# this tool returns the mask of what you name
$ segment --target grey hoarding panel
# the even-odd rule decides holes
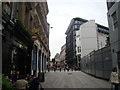
[[[102,54],[101,50],[99,50],[95,52],[95,62],[99,62],[102,61]]]
[[[112,68],[112,61],[105,61],[103,62],[104,68],[104,70],[110,70],[111,72]]]
[[[104,71],[104,77],[102,78],[106,79],[110,79],[111,71]]]
[[[95,65],[96,73],[97,78],[98,77],[101,77],[102,79],[103,75],[103,63],[101,62],[97,62],[95,63],[96,67]]]
[[[113,59],[112,58],[111,51],[110,47],[105,47],[107,48],[102,49],[103,57],[104,62],[105,61]]]
[[[91,62],[91,74],[94,75],[95,75],[95,67],[94,62]]]

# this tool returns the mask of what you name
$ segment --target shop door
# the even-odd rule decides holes
[[[14,65],[13,63],[14,71],[20,71],[20,74],[24,75],[25,73],[26,75],[26,63],[25,65],[26,61],[26,52],[23,50],[19,48],[15,48],[15,53],[13,53],[13,59]]]

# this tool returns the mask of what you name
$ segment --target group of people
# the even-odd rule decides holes
[[[14,88],[15,86],[15,90],[39,90],[39,86],[40,87],[42,88],[40,84],[40,82],[39,78],[33,75],[32,76],[28,74],[26,76],[22,75],[21,76],[19,71],[16,72],[16,73],[11,76],[10,81],[11,83],[12,81]]]
[[[13,85],[15,88],[15,90],[39,90],[40,87],[42,90],[42,87],[41,87],[39,78],[33,75],[31,77],[28,73],[26,76],[20,75],[20,72],[18,71],[14,74],[13,74],[9,80],[9,81],[13,83]],[[113,70],[112,70],[110,79],[112,87],[111,86],[112,90],[119,90],[119,84],[120,86],[119,78],[120,80],[119,74],[117,70],[117,68],[113,68]]]
[[[62,67],[60,67],[58,68],[54,66],[53,69],[54,72],[59,69],[60,73],[62,71]],[[67,71],[65,70],[69,71],[69,67],[64,67],[64,71]],[[50,72],[50,68],[47,68],[48,72]]]

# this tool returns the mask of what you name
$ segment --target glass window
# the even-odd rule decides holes
[[[117,27],[117,17],[116,10],[112,15],[113,22],[114,28],[115,30]]]
[[[76,20],[75,23],[76,24],[79,22]]]
[[[78,54],[80,52],[79,49],[79,47],[77,47]]]
[[[79,29],[80,25],[74,25],[74,29]]]
[[[72,30],[74,30],[74,26],[73,25]]]
[[[77,25],[75,25],[74,28],[77,29]]]
[[[118,25],[118,23],[116,21],[114,24],[114,28],[116,29]]]
[[[77,46],[76,45],[76,42],[73,42],[73,47]]]
[[[77,32],[73,31],[73,35],[76,35],[76,33]]]
[[[81,47],[77,47],[77,50],[79,54],[81,51]]]
[[[81,53],[81,47],[79,48],[80,50]]]
[[[82,24],[82,22],[80,21],[77,22],[80,24]]]
[[[73,36],[73,41],[76,41],[76,36]]]
[[[115,11],[112,15],[113,22],[115,23],[117,20],[117,16]]]
[[[79,29],[80,25],[77,25],[77,29]]]

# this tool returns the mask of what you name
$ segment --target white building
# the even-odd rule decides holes
[[[63,68],[65,64],[65,59],[66,51],[65,53],[66,49],[66,44],[65,44],[61,47],[60,56],[60,63]]]
[[[58,67],[60,64],[60,54],[58,53],[57,52],[54,58],[55,59],[55,63]]]
[[[85,56],[91,52],[91,51],[100,49],[106,46],[106,41],[109,33],[109,29],[106,27],[95,23],[95,20],[91,20],[81,25],[79,30],[77,31],[76,32],[76,52],[77,58],[79,58]]]

